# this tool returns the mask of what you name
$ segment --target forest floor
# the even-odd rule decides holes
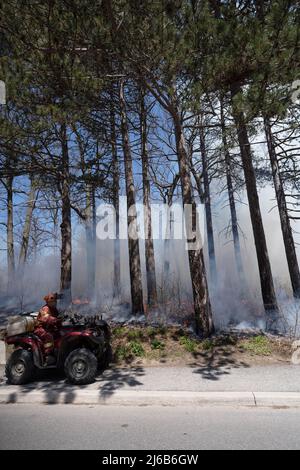
[[[210,339],[200,340],[185,329],[178,327],[163,326],[151,327],[116,326],[112,330],[112,345],[114,357],[113,362],[119,366],[142,366],[146,367],[157,366],[177,366],[207,364],[211,367],[219,367],[223,365],[237,364],[241,365],[265,365],[290,363],[292,352],[292,346],[293,340],[282,336],[267,335],[262,332],[248,331],[242,332],[230,331],[217,334]]]

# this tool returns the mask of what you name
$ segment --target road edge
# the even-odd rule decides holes
[[[75,389],[55,390],[21,390],[17,387],[12,386],[0,391],[0,404],[55,404],[96,405],[125,406],[183,406],[187,405],[204,406],[235,406],[260,407],[300,407],[300,392],[196,392],[174,391],[133,391],[121,390],[110,393],[105,393],[101,394],[101,390],[79,390]]]

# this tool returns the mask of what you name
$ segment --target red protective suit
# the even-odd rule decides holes
[[[61,326],[62,322],[61,320],[57,318],[58,314],[58,311],[56,307],[52,307],[45,305],[39,312],[37,319],[37,324],[34,333],[42,340],[44,348],[45,355],[51,354],[53,350],[54,346],[54,342],[53,335],[58,331]]]

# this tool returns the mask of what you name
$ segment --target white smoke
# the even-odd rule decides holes
[[[259,276],[248,206],[244,203],[237,203],[238,218],[241,229],[241,246],[248,292],[242,292],[236,270],[233,245],[225,236],[223,230],[230,220],[229,209],[226,205],[226,195],[217,196],[217,186],[213,198],[213,220],[215,232],[216,253],[218,272],[218,284],[213,286],[208,273],[210,291],[216,325],[221,329],[231,323],[259,328],[264,327],[264,315],[259,282]],[[183,240],[170,240],[166,254],[166,242],[162,240],[154,241],[158,291],[160,304],[153,313],[153,318],[183,318],[191,316],[192,294],[187,252]],[[260,200],[269,253],[278,297],[282,313],[287,320],[291,331],[298,329],[300,304],[293,299],[284,248],[278,212],[274,199],[274,189],[269,186],[260,191]],[[127,322],[130,318],[130,294],[128,244],[126,240],[120,241],[121,257],[121,281],[122,293],[120,299],[113,299],[113,287],[114,245],[112,240],[97,240],[96,251],[96,291],[93,303],[106,317]],[[16,283],[14,298],[6,298],[3,287],[0,299],[0,310],[24,309],[28,310],[38,308],[43,302],[43,297],[48,291],[59,290],[60,262],[58,253],[52,255],[44,253],[35,261],[27,264],[22,285]],[[87,291],[87,272],[85,232],[82,226],[77,226],[75,232],[76,236],[73,242],[73,280],[72,287],[73,297],[85,296]],[[144,243],[140,241],[140,249],[144,292],[146,289]],[[164,266],[166,259],[171,263],[166,277]],[[5,270],[2,265],[0,275],[5,286]],[[295,230],[295,242],[300,243],[300,235]],[[205,243],[206,266],[210,266],[207,259],[207,247]]]

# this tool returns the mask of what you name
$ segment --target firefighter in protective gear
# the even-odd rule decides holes
[[[58,297],[56,293],[51,293],[44,297],[46,303],[39,312],[37,319],[36,327],[34,333],[42,340],[43,344],[44,355],[46,359],[46,364],[49,365],[55,362],[55,358],[50,356],[53,352],[54,348],[54,339],[53,335],[58,332],[62,324],[62,320],[58,318],[57,301],[57,297]]]

